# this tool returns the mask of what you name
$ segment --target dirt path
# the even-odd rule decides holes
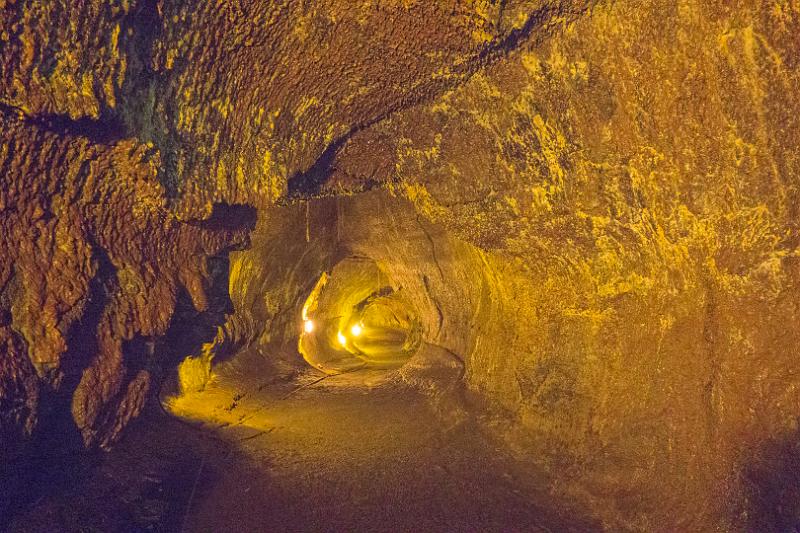
[[[519,465],[479,429],[482,425],[448,402],[431,402],[431,387],[426,394],[384,373],[355,373],[322,379],[311,371],[278,375],[249,364],[231,368],[203,392],[183,397],[171,406],[181,419],[155,409],[136,423],[112,451],[66,468],[57,461],[41,480],[32,478],[31,503],[12,518],[9,531],[146,531],[225,532],[334,531],[590,531],[598,525],[576,519],[576,514],[548,494],[543,476]]]
[[[239,399],[235,408],[225,407],[225,385],[214,387],[178,407],[186,412],[194,406],[221,425],[241,419],[217,430],[224,441],[234,443],[240,454],[228,464],[216,457],[203,468],[185,525],[187,531],[562,531],[568,523],[547,495],[535,488],[534,480],[479,431],[475,424],[462,418],[448,428],[423,396],[403,384],[352,374],[329,378],[293,392],[266,388]],[[587,530],[587,524],[573,523],[574,529]]]

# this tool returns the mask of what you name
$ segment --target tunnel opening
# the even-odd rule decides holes
[[[326,373],[338,373],[362,369],[392,370],[400,367],[415,354],[421,343],[421,324],[412,304],[405,297],[402,287],[395,289],[385,273],[375,261],[362,257],[349,257],[335,265],[330,274],[323,273],[303,305],[302,314],[302,328],[297,349],[308,364]]]
[[[409,202],[383,191],[373,191],[345,197],[318,198],[265,209],[251,238],[251,248],[231,254],[229,292],[235,308],[223,325],[218,345],[224,348],[213,356],[212,376],[228,373],[253,374],[320,372],[325,375],[364,371],[352,377],[383,373],[389,379],[413,380],[419,375],[445,366],[447,380],[460,379],[476,331],[468,328],[473,313],[491,310],[481,294],[487,290],[480,255],[438,226],[418,218]]]

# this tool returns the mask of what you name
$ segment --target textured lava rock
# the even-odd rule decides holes
[[[231,293],[237,308],[209,350],[275,343],[284,348],[296,345],[297,309],[320,274],[348,254],[370,257],[414,300],[426,341],[461,359],[468,387],[506,418],[494,428],[516,452],[554,474],[553,491],[588,508],[614,530],[790,529],[798,524],[796,480],[800,379],[798,330],[800,302],[798,123],[800,9],[786,1],[687,2],[471,1],[171,2],[144,0],[100,3],[1,0],[0,252],[0,431],[5,445],[32,431],[45,404],[60,413],[64,406],[49,398],[66,392],[73,419],[86,442],[107,442],[140,409],[151,379],[152,339],[165,332],[182,286],[199,309],[206,307],[207,258],[247,242],[239,215],[214,213],[215,203],[259,206],[263,214],[253,249],[236,257],[231,268]],[[342,209],[334,199],[270,210],[269,205],[288,196],[347,193],[380,187],[408,201],[389,208],[371,195],[348,197],[344,213],[358,223],[341,223]]]
[[[324,180],[331,152],[352,134],[396,110],[430,98],[464,80],[482,66],[501,57],[545,23],[554,23],[585,9],[588,2],[507,2],[463,0],[448,2],[327,0],[323,2],[284,1],[280,2],[245,1],[228,4],[145,0],[104,3],[38,2],[20,0],[2,3],[4,28],[2,101],[36,117],[52,119],[96,119],[99,133],[121,137],[123,132],[154,145],[162,153],[162,180],[182,217],[198,217],[208,213],[209,200],[267,205],[285,193],[289,180],[299,192],[312,190]],[[84,120],[82,132],[93,125]]]
[[[38,380],[35,370],[28,357],[27,350],[20,337],[11,328],[7,319],[0,329],[0,342],[2,342],[2,358],[0,358],[0,443],[2,450],[0,457],[1,462],[11,461],[19,451],[18,447],[32,431],[35,424],[38,404]]]
[[[795,97],[800,91],[797,65],[799,12],[783,3],[739,2],[723,6],[699,1],[667,6],[660,2],[602,4],[565,30],[485,70],[430,105],[407,110],[354,137],[332,165],[338,186],[356,189],[380,183],[414,202],[418,211],[465,240],[522,269],[504,266],[496,284],[506,309],[482,324],[477,344],[464,353],[470,385],[512,412],[520,424],[506,436],[513,447],[560,475],[557,490],[586,502],[613,528],[654,529],[764,528],[778,530],[799,522],[796,503],[785,503],[794,492],[784,470],[798,463],[793,449],[800,412],[798,332],[798,262],[800,186],[795,146],[800,138]],[[775,462],[765,461],[763,448],[784,450]],[[752,484],[748,473],[754,468],[771,481]],[[763,502],[771,498],[774,520],[765,517]]]
[[[184,286],[198,309],[205,308],[206,258],[246,242],[246,229],[210,229],[207,222],[180,222],[165,209],[164,189],[156,178],[157,154],[133,140],[109,145],[95,144],[84,138],[52,133],[8,115],[1,117],[3,134],[2,152],[3,186],[0,192],[2,245],[7,254],[0,270],[0,281],[11,324],[5,324],[9,360],[4,361],[4,397],[34,405],[39,389],[30,383],[30,365],[35,368],[41,388],[74,389],[71,413],[87,444],[111,439],[127,420],[139,413],[151,379],[143,355],[125,350],[125,343],[139,337],[153,337],[164,333],[171,317],[178,289]],[[33,412],[16,420],[23,431],[31,432]]]
[[[10,353],[20,353],[19,340],[27,344],[28,357],[41,381],[56,390],[75,390],[71,410],[86,442],[105,441],[139,410],[150,380],[146,368],[153,337],[163,333],[171,315],[178,286],[185,286],[197,307],[204,308],[205,259],[242,240],[242,232],[204,230],[194,221],[211,217],[214,202],[268,205],[291,189],[301,193],[315,190],[326,178],[331,154],[353,133],[404,107],[433,97],[502,56],[544,23],[552,23],[587,7],[582,2],[390,2],[239,2],[228,4],[153,1],[79,2],[8,0],[0,3],[2,22],[0,97],[4,122],[2,211],[4,259],[0,263],[5,310],[11,313]],[[12,356],[5,372],[11,398],[28,379],[24,361]],[[33,419],[17,420],[29,431]],[[376,32],[389,19],[393,25]]]

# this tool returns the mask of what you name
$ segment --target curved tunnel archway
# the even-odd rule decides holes
[[[463,374],[463,365],[478,342],[476,335],[493,324],[498,302],[490,293],[496,290],[492,268],[477,249],[456,239],[441,228],[417,218],[410,203],[381,191],[340,198],[323,198],[274,209],[267,214],[252,237],[253,248],[232,255],[230,292],[236,310],[224,328],[232,349],[217,361],[229,360],[235,366],[243,366],[253,352],[265,354],[256,364],[287,365],[299,370],[309,365],[329,375],[361,369],[392,371],[446,366],[449,378]],[[250,348],[233,353],[241,346]]]
[[[395,290],[382,269],[371,259],[360,257],[348,257],[334,266],[330,275],[323,273],[303,306],[303,327],[298,346],[299,351],[309,364],[325,372],[336,373],[358,369],[391,369],[401,367],[418,349],[421,339],[419,321],[413,306],[405,299],[402,288]]]
[[[498,297],[513,270],[511,265],[495,262],[479,250],[447,233],[443,228],[414,216],[412,204],[383,192],[371,192],[344,198],[324,198],[275,209],[254,234],[252,249],[232,255],[230,290],[236,309],[226,328],[239,345],[256,346],[268,361],[300,368],[307,365],[330,374],[362,369],[391,371],[406,368],[483,366],[489,364],[515,332],[507,325],[525,302],[523,293],[511,307]],[[245,350],[233,357],[232,364],[240,366],[253,350]],[[492,335],[493,343],[489,345],[480,337]],[[472,377],[479,381],[479,371]]]

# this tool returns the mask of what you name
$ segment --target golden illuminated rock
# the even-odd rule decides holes
[[[546,492],[582,517],[599,529],[642,531],[789,531],[800,526],[800,164],[800,6],[787,1],[365,0],[188,2],[155,0],[85,1],[0,0],[0,461],[10,465],[49,433],[66,432],[60,444],[111,445],[172,370],[179,374],[174,411],[236,426],[237,392],[220,412],[214,380],[249,382],[248,367],[271,373],[381,371],[423,395],[447,428],[471,416],[523,468],[545,473]]]

